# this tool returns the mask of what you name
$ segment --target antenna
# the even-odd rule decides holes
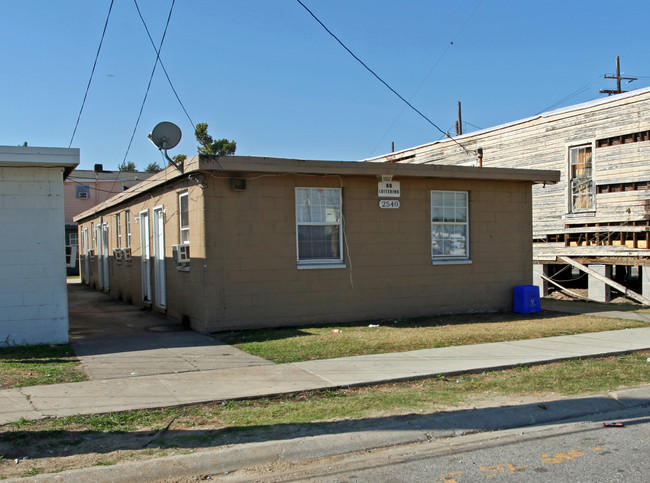
[[[173,161],[167,154],[167,150],[176,147],[181,140],[182,134],[181,130],[178,126],[171,122],[163,121],[156,125],[151,133],[148,134],[148,137],[157,148],[162,151],[166,159],[175,167],[183,173],[183,162],[179,164]]]

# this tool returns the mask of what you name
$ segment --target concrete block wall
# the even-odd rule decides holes
[[[233,192],[224,181],[214,180],[206,198],[206,256],[209,268],[205,275],[208,313],[206,330],[223,330],[254,327],[425,315],[458,312],[512,310],[513,286],[529,284],[532,276],[531,217],[531,188],[529,183],[482,181],[403,179],[399,210],[379,209],[376,178],[351,178],[286,176],[250,179],[245,192]],[[337,188],[343,185],[343,210],[345,218],[345,268],[299,270],[296,265],[295,187]],[[430,190],[468,191],[470,206],[470,264],[433,265],[431,259]]]
[[[63,168],[53,167],[0,167],[0,225],[3,229],[0,244],[0,346],[7,346],[31,344],[59,344],[68,342],[68,307],[65,268],[63,189]]]
[[[203,235],[203,203],[201,195],[201,187],[194,182],[181,181],[140,200],[121,205],[79,223],[81,241],[83,228],[90,230],[102,223],[108,223],[109,237],[109,260],[110,294],[137,306],[145,306],[142,295],[142,267],[143,245],[141,238],[141,211],[148,210],[150,231],[150,256],[153,257],[153,208],[160,206],[164,207],[165,245],[165,275],[167,300],[165,312],[169,318],[180,321],[188,320],[196,330],[204,330],[202,322],[204,320],[203,273],[205,263]],[[178,194],[182,192],[189,192],[191,261],[189,271],[177,271],[178,265],[172,261],[172,245],[180,243],[179,208]],[[122,248],[127,246],[125,210],[130,210],[132,262],[128,263],[123,261],[119,262],[113,259],[113,249],[117,247],[117,226],[116,217],[120,215],[122,234]],[[96,254],[89,262],[89,277],[85,273],[85,262],[83,253],[80,265],[83,282],[95,288],[99,285],[98,280],[98,267],[97,245],[94,246]],[[155,300],[155,276],[151,262],[152,310],[160,311]]]
[[[141,210],[163,205],[165,209],[165,231],[167,316],[172,319],[189,321],[193,328],[203,332],[395,317],[408,317],[449,313],[512,310],[513,286],[529,284],[532,276],[531,217],[531,184],[522,182],[401,178],[400,209],[380,209],[376,177],[274,175],[249,177],[245,191],[232,190],[228,176],[206,176],[201,183],[183,180],[101,213],[104,222],[108,222],[111,253],[115,237],[115,215],[129,208],[132,216],[132,266],[118,265],[111,259],[111,294],[142,306],[140,259],[141,255],[140,224],[134,222]],[[344,268],[299,269],[297,265],[295,203],[295,187],[342,188],[345,221]],[[433,264],[431,258],[431,190],[467,191],[469,195],[470,239],[470,263]],[[179,243],[178,193],[185,190],[189,193],[191,262],[189,271],[179,271],[171,258],[171,245]],[[82,227],[99,224],[99,216],[83,220]]]

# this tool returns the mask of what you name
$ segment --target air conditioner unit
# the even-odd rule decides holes
[[[129,247],[122,249],[122,257],[125,262],[131,262],[132,258],[131,253],[131,248]]]
[[[123,252],[121,248],[114,248],[113,251],[113,257],[115,261],[121,262],[123,259]]]
[[[95,252],[94,249],[91,249],[87,250],[87,256],[92,258],[93,257],[95,256]]]
[[[190,245],[180,244],[178,245],[172,245],[172,257],[174,262],[179,263],[190,262]]]

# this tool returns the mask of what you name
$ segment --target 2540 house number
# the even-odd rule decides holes
[[[380,200],[379,203],[379,207],[383,209],[396,209],[400,207],[400,201],[398,200]]]

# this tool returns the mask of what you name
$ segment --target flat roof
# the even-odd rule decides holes
[[[80,152],[78,148],[65,148],[43,147],[21,146],[0,146],[0,166],[9,167],[64,167],[64,178],[68,176],[72,170],[80,163]]]
[[[420,164],[405,164],[386,162],[322,161],[246,156],[227,156],[217,157],[200,155],[185,159],[183,173],[171,166],[143,181],[130,190],[121,193],[90,209],[85,211],[74,217],[74,221],[84,219],[172,181],[200,172],[221,172],[243,177],[247,174],[283,174],[375,177],[383,175],[391,175],[398,178],[429,178],[504,181],[554,184],[560,180],[560,171],[523,169]]]
[[[120,182],[127,188],[131,188],[142,181],[151,177],[154,173],[143,172],[105,171],[97,172],[93,170],[81,170],[75,169],[68,177],[67,181],[80,183],[101,182]]]

